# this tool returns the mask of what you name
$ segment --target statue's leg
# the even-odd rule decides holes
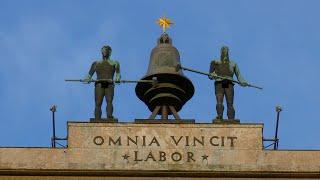
[[[223,105],[224,89],[222,88],[222,84],[220,83],[215,83],[215,87],[216,103],[217,101],[216,107],[217,115],[217,119],[222,119],[223,117],[224,106]]]
[[[101,84],[96,84],[95,89],[95,119],[101,119],[101,114],[102,114],[101,110],[101,106],[103,101],[104,93],[104,88],[101,87]]]
[[[225,88],[226,95],[227,107],[227,113],[228,119],[234,119],[235,117],[235,111],[233,106],[234,96],[234,88],[232,84],[230,84],[228,88]]]
[[[107,88],[105,88],[105,94],[107,105],[106,109],[107,113],[107,117],[109,118],[113,118],[113,105],[114,89],[114,85],[111,85]]]

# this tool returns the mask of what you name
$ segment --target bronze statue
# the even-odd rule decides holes
[[[95,72],[97,76],[97,80],[95,83],[95,120],[99,120],[101,119],[101,115],[102,113],[101,108],[104,96],[106,98],[107,106],[106,105],[107,118],[110,119],[114,119],[113,114],[113,105],[112,103],[114,95],[114,83],[113,78],[116,73],[115,82],[119,82],[121,78],[120,71],[120,65],[118,61],[111,60],[110,58],[112,50],[110,46],[103,46],[101,50],[102,54],[102,60],[97,61],[93,62],[89,71],[89,73],[85,80],[85,81],[89,82],[92,81],[92,76],[93,76]],[[109,81],[104,81],[106,80],[111,80]]]
[[[223,102],[224,96],[226,97],[227,107],[227,115],[229,120],[234,120],[235,118],[235,111],[233,106],[234,94],[234,84],[232,80],[232,79],[234,75],[235,74],[237,78],[240,85],[244,87],[249,85],[242,77],[240,73],[240,71],[237,64],[229,59],[229,50],[227,46],[223,46],[221,49],[221,53],[220,60],[213,60],[211,63],[209,72],[210,72],[209,78],[215,80],[215,92],[217,104],[216,105],[217,116],[216,119],[218,121],[223,119],[223,113],[224,109]]]

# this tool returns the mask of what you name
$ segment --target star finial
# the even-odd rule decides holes
[[[159,18],[157,22],[157,23],[161,28],[162,26],[163,33],[165,33],[167,28],[169,28],[173,23],[170,19],[165,16],[163,16]]]

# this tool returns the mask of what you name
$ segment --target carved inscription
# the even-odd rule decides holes
[[[181,161],[189,163],[195,162],[198,160],[207,160],[210,156],[207,154],[203,154],[198,157],[195,156],[195,153],[190,151],[190,147],[198,147],[202,148],[206,146],[207,147],[214,149],[214,147],[229,147],[230,149],[234,148],[237,144],[237,137],[233,136],[173,136],[169,136],[160,138],[155,136],[109,136],[107,137],[97,136],[93,138],[93,143],[98,146],[106,146],[111,147],[120,148],[124,146],[128,147],[132,147],[132,152],[122,155],[123,160],[133,161],[138,162],[150,162],[148,161],[161,162],[168,161],[175,162],[179,162]],[[170,147],[176,147],[176,151],[171,152],[167,152],[164,150],[152,150],[147,153],[141,153],[138,147],[151,147],[149,148],[157,147],[157,149],[161,148],[164,144],[162,143],[167,143],[166,146],[170,145]]]
[[[170,136],[171,143],[175,145],[176,146],[208,146],[234,147],[237,137],[233,136],[218,136],[206,137],[202,136],[198,137],[182,136]],[[133,136],[135,137],[128,136],[124,137],[120,136],[116,137],[108,137],[96,136],[93,140],[94,144],[98,145],[102,145],[106,142],[108,146],[133,146],[131,145],[140,146],[161,146],[157,137],[154,136],[150,138],[151,137],[143,136]]]

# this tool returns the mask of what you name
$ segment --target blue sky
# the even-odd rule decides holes
[[[320,35],[319,12],[320,0],[280,0],[258,1],[248,0],[204,1],[179,0],[135,1],[130,0],[108,1],[58,1],[31,0],[27,1],[0,0],[0,83],[0,112],[1,116],[0,137],[0,146],[50,146],[51,128],[51,114],[49,109],[52,104],[57,104],[57,134],[61,137],[66,137],[66,121],[86,121],[93,116],[93,85],[74,84],[63,82],[67,78],[80,78],[86,75],[92,62],[100,58],[100,48],[107,43],[113,48],[112,58],[120,61],[123,79],[138,79],[145,75],[149,61],[150,51],[156,44],[156,39],[161,35],[161,30],[155,23],[158,18],[165,14],[176,23],[168,32],[172,38],[174,46],[180,51],[181,61],[184,66],[207,71],[211,60],[219,57],[220,46],[226,45],[230,47],[230,58],[238,63],[242,74],[247,81],[264,87],[264,91],[236,86],[235,103],[236,117],[245,123],[264,123],[264,136],[269,139],[274,135],[276,113],[275,106],[280,104],[283,108],[279,131],[281,149],[320,149],[320,121],[319,117],[320,87],[319,81],[320,53],[319,49]],[[215,100],[213,82],[200,75],[184,72],[192,80],[196,90],[193,97],[180,112],[180,116],[187,119],[194,118],[198,122],[209,123],[215,116]],[[114,101],[115,115],[122,122],[130,122],[137,118],[147,118],[150,113],[144,104],[136,97],[133,84],[117,86]]]

